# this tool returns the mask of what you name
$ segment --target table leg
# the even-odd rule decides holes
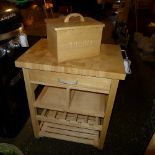
[[[23,71],[25,83],[26,90],[28,99],[29,108],[31,117],[32,125],[34,133],[34,135],[37,139],[39,137],[38,132],[39,134],[39,124],[36,118],[37,112],[36,108],[34,107],[35,97],[33,84],[31,83],[30,82],[29,76],[28,69],[23,69]]]
[[[106,105],[105,110],[106,108],[105,112],[105,116],[103,122],[103,128],[100,134],[99,143],[99,144],[98,148],[101,149],[103,148],[104,143],[106,136],[107,131],[109,124],[110,119],[113,107],[116,94],[119,81],[120,80],[112,80],[111,87],[108,99]]]

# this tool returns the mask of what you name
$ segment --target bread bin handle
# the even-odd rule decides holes
[[[80,17],[80,21],[83,22],[84,22],[84,18],[81,14],[77,13],[72,13],[68,15],[67,15],[64,20],[65,23],[68,23],[71,17]]]

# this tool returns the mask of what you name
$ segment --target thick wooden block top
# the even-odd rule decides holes
[[[51,52],[48,51],[47,44],[47,40],[45,39],[41,39],[21,56],[15,61],[16,68],[17,67],[18,67],[30,69],[35,69],[47,71],[51,71],[67,73],[84,75],[89,76],[102,77],[121,80],[125,79],[125,73],[122,55],[121,54],[121,50],[119,45],[107,44],[102,44],[101,47],[101,51],[100,55],[95,57],[69,61],[58,64],[55,57],[53,56]]]

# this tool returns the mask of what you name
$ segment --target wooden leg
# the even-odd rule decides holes
[[[112,80],[111,87],[108,99],[106,105],[105,115],[103,123],[103,128],[100,134],[99,146],[97,147],[100,149],[104,148],[103,147],[106,136],[107,131],[109,124],[110,119],[112,111],[115,98],[115,97],[117,90],[119,80]]]
[[[155,155],[155,132],[153,136],[151,139],[151,141],[150,141],[148,146],[147,147],[146,152],[145,150],[145,155]]]
[[[31,83],[30,82],[29,76],[28,69],[23,69],[23,71],[25,83],[26,90],[28,99],[29,108],[31,117],[32,125],[34,133],[34,136],[37,138],[39,138],[38,132],[39,134],[39,124],[37,120],[36,121],[36,116],[37,112],[35,107],[34,106],[35,99],[34,88],[33,84]]]

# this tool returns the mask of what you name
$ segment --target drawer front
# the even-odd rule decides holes
[[[101,78],[86,76],[70,74],[53,72],[44,71],[34,70],[29,70],[29,75],[31,83],[34,83],[46,85],[59,87],[63,87],[72,89],[87,90],[85,91],[99,92],[109,94],[110,87],[111,85],[111,79]]]

